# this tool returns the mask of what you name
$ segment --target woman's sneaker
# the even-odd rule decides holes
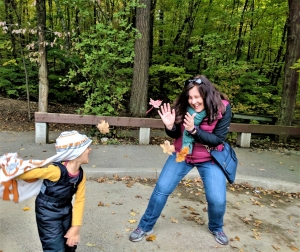
[[[141,241],[145,235],[146,236],[147,236],[153,233],[154,231],[153,229],[147,232],[145,232],[138,227],[138,228],[135,229],[130,235],[129,240],[134,242]]]
[[[221,244],[224,245],[228,245],[229,241],[227,236],[226,235],[223,231],[211,231],[208,227],[209,232],[214,235],[216,241]]]

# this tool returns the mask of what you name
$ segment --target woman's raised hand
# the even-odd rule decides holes
[[[171,111],[171,107],[169,103],[164,103],[160,108],[160,110],[158,110],[158,113],[161,118],[167,129],[171,130],[173,128],[175,120],[175,111],[173,108]]]

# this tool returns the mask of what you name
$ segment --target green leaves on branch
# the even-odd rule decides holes
[[[134,28],[129,25],[123,20],[119,20],[118,24],[111,24],[107,26],[100,23],[95,25],[93,31],[82,34],[79,39],[75,38],[73,40],[76,45],[73,54],[77,54],[83,64],[79,65],[73,65],[69,72],[66,82],[71,82],[71,87],[75,89],[78,93],[83,94],[86,98],[83,111],[84,114],[107,115],[117,115],[125,109],[124,104],[127,104],[125,96],[129,94],[132,80],[132,65],[134,58],[134,43],[136,32]]]

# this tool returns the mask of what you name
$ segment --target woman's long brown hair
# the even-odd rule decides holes
[[[227,96],[218,90],[211,81],[210,81],[203,75],[198,75],[187,81],[184,83],[187,83],[179,96],[172,106],[175,110],[176,116],[175,123],[178,124],[182,122],[187,111],[187,108],[189,105],[188,101],[189,97],[189,90],[196,86],[198,87],[198,90],[204,102],[204,108],[206,112],[208,120],[208,124],[210,124],[217,119],[220,111],[221,111],[222,115],[225,111],[225,107],[222,100],[226,100],[229,102]],[[197,79],[202,79],[200,84],[196,82]]]

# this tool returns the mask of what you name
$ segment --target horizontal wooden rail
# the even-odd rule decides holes
[[[76,124],[97,125],[101,120],[105,120],[109,125],[114,126],[136,127],[153,128],[164,128],[164,125],[161,119],[149,118],[123,117],[101,116],[87,115],[65,114],[51,113],[39,112],[35,112],[35,122],[55,123]],[[280,135],[284,134],[289,135],[300,135],[300,127],[291,126],[269,125],[250,124],[236,123],[231,123],[229,131],[232,132],[254,133],[263,134],[271,134]]]
[[[232,118],[235,119],[252,120],[267,122],[270,122],[274,124],[276,122],[277,118],[276,117],[266,116],[258,115],[254,115],[238,114],[234,113]]]
[[[149,118],[124,117],[102,116],[86,115],[66,114],[35,112],[36,134],[36,143],[46,143],[48,140],[48,123],[78,124],[93,125],[97,125],[101,120],[105,120],[110,126],[114,126],[135,127],[139,128],[139,144],[149,144],[150,136],[150,128],[159,128],[163,129],[165,127],[161,119]],[[273,125],[263,125],[239,123],[231,123],[230,125],[229,132],[237,132],[237,145],[244,147],[250,147],[251,133],[262,134],[287,135],[290,136],[300,136],[300,127]]]
[[[97,125],[101,120],[105,120],[109,125],[114,126],[140,127],[149,128],[164,128],[164,125],[161,119],[147,118],[123,117],[101,116],[87,115],[65,114],[50,113],[40,112],[35,112],[35,122],[55,123],[76,124]]]
[[[244,133],[251,133],[264,134],[285,135],[299,135],[300,137],[300,127],[292,126],[271,125],[248,124],[235,123],[232,123],[231,122],[229,131],[231,132]]]

